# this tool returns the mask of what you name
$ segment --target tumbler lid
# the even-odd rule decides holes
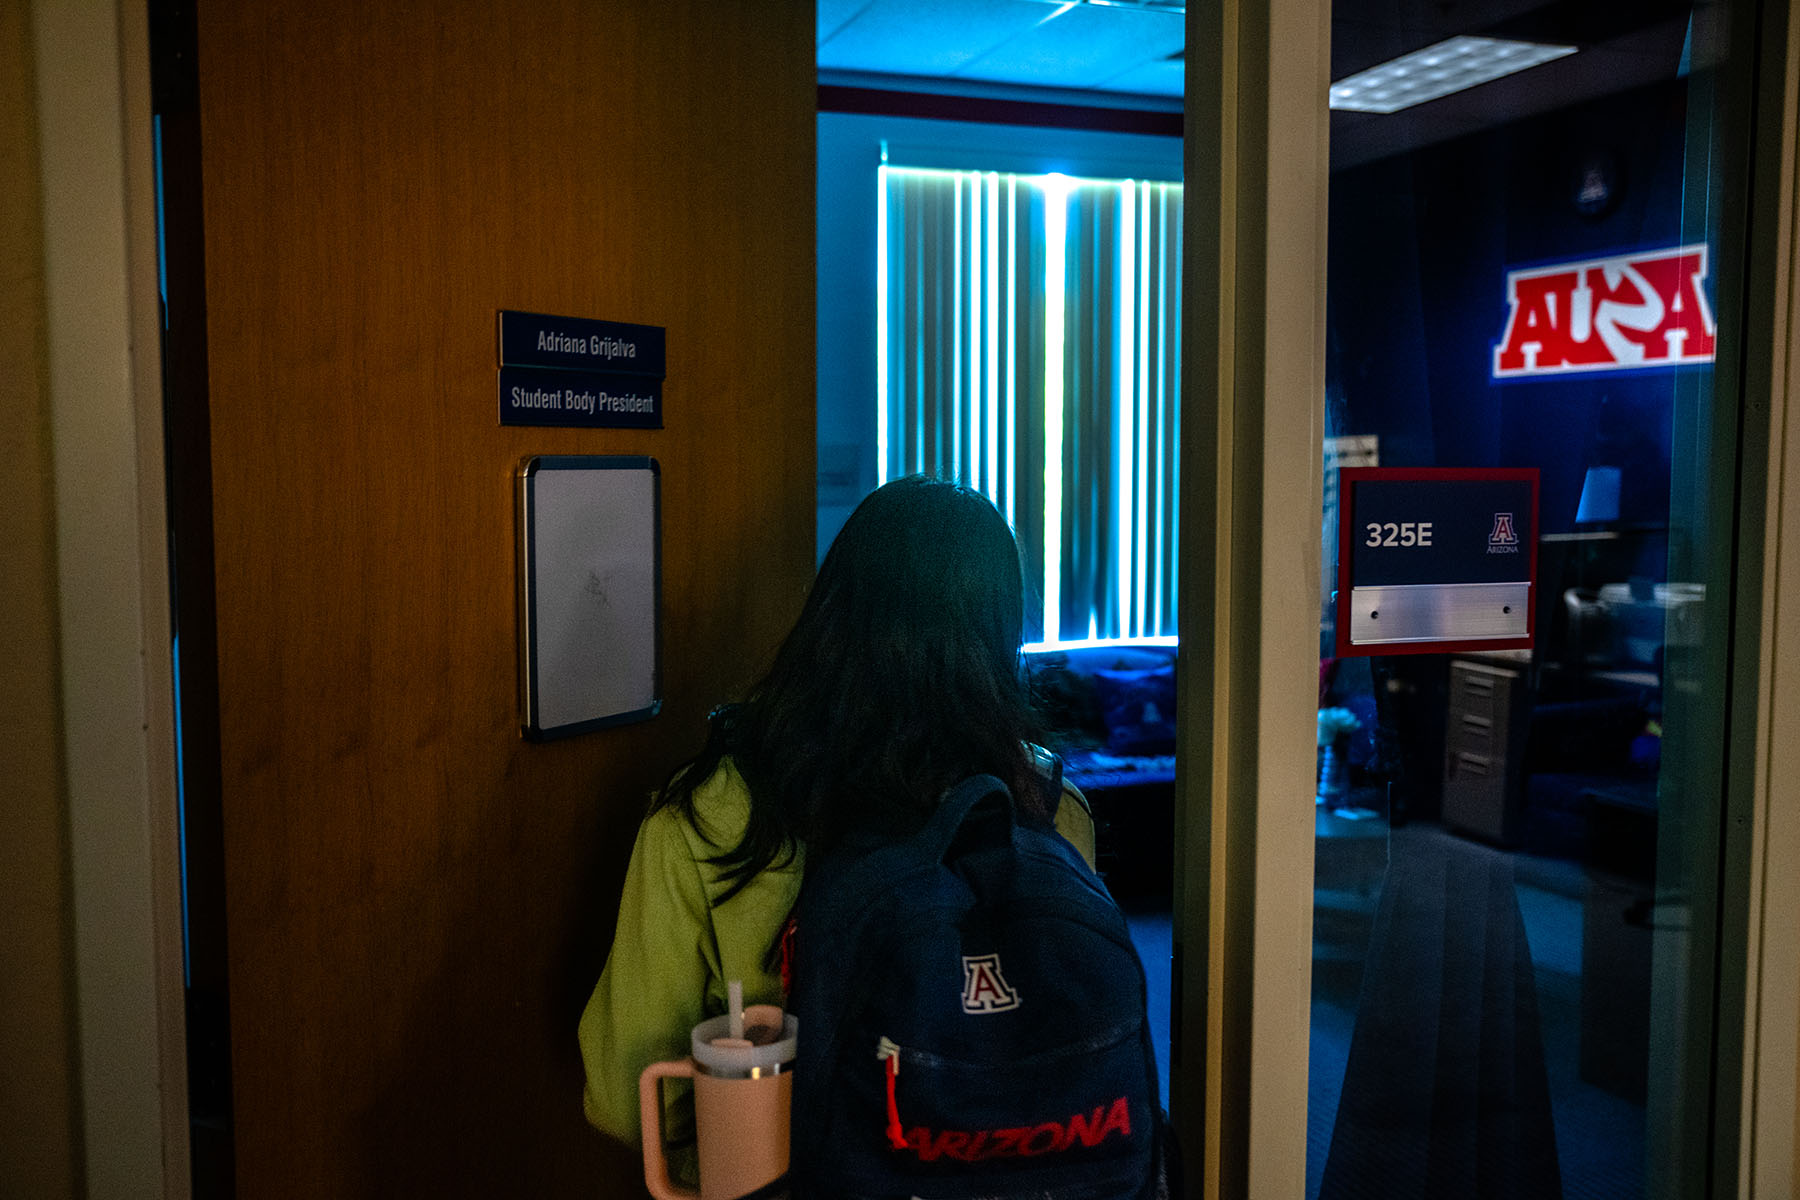
[[[703,1021],[692,1029],[692,1052],[696,1061],[705,1072],[716,1077],[745,1078],[793,1062],[797,1047],[797,1018],[772,1005],[756,1005],[744,1010],[746,1035],[757,1033],[759,1027],[780,1029],[776,1039],[759,1045],[749,1038],[735,1039],[730,1036],[730,1016],[723,1015]]]

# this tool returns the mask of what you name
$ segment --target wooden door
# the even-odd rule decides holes
[[[811,574],[814,523],[813,6],[793,0],[446,3],[315,0],[304,5],[200,5],[197,34],[219,729],[219,776],[237,1194],[249,1197],[626,1195],[640,1186],[637,1162],[583,1124],[575,1020],[606,954],[623,867],[650,788],[699,743],[706,711],[753,679],[796,612]],[[513,473],[525,455],[648,453],[663,470],[664,711],[649,722],[544,745],[521,741],[516,686]],[[645,432],[499,426],[494,318],[503,308],[666,326],[665,429]]]

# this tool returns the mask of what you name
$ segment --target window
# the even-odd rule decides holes
[[[880,481],[921,470],[956,478],[988,495],[1012,523],[1025,550],[1028,586],[1041,601],[1043,643],[1174,638],[1178,470],[1181,187],[1179,183],[882,167],[879,177],[877,456]]]

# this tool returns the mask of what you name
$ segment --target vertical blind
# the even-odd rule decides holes
[[[989,495],[1019,535],[1046,643],[1174,637],[1178,474],[1181,185],[1176,183],[881,167],[878,206],[878,467],[881,480],[919,471],[954,478]]]

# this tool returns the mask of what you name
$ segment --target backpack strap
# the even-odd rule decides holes
[[[919,852],[933,861],[941,861],[949,851],[958,833],[978,807],[987,802],[983,810],[1002,814],[1006,832],[1010,837],[1016,817],[1010,791],[1000,779],[991,775],[977,775],[963,781],[947,791],[916,842]]]

